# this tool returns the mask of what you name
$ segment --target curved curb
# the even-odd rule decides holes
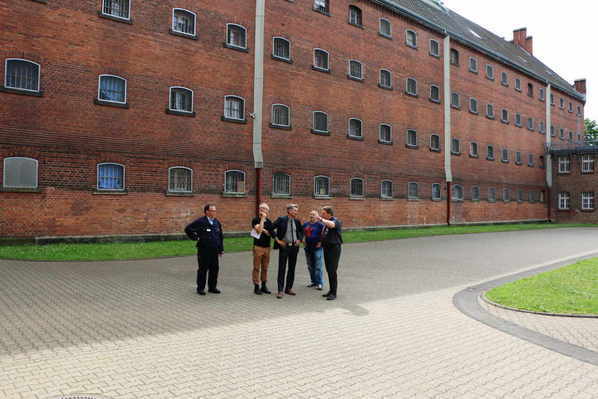
[[[514,323],[497,317],[489,313],[480,305],[478,298],[485,292],[500,285],[564,266],[582,260],[598,256],[598,252],[588,252],[538,266],[528,270],[482,283],[478,285],[466,288],[453,296],[453,304],[461,312],[471,318],[496,329],[518,338],[583,362],[598,366],[598,352],[565,342],[526,328]]]
[[[481,300],[482,300],[487,304],[502,309],[516,312],[532,314],[545,316],[558,317],[586,318],[598,318],[598,315],[592,314],[572,314],[562,313],[542,312],[522,309],[511,307],[494,302],[486,297],[487,291],[480,295]]]

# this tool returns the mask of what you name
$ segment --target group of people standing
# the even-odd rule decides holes
[[[287,214],[277,218],[273,223],[269,218],[270,208],[265,202],[259,205],[258,215],[251,220],[253,243],[253,259],[252,278],[255,295],[272,294],[267,285],[271,248],[279,250],[276,298],[282,299],[286,295],[295,296],[293,289],[297,259],[300,248],[304,248],[311,282],[309,286],[319,290],[323,290],[323,262],[327,272],[330,290],[322,296],[328,300],[335,300],[337,296],[337,270],[341,254],[342,238],[342,222],[334,216],[334,209],[329,206],[322,207],[321,213],[313,209],[309,214],[309,220],[302,224],[298,217],[298,204],[288,204],[286,208]],[[198,295],[205,295],[206,276],[209,293],[221,293],[217,286],[217,280],[219,268],[219,257],[223,252],[223,237],[221,223],[215,218],[216,206],[208,203],[204,208],[205,216],[194,221],[185,228],[185,232],[190,239],[197,241],[198,255],[197,289]]]

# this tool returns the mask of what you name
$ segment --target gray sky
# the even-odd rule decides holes
[[[588,89],[585,117],[598,120],[598,102],[591,91],[598,79],[598,53],[595,48],[598,37],[596,14],[598,7],[594,0],[571,0],[564,2],[560,0],[501,0],[500,2],[463,0],[444,0],[445,6],[507,40],[512,40],[512,30],[525,27],[529,36],[533,36],[534,55],[571,84],[577,79],[586,78]]]

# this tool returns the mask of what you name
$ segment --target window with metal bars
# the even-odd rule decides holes
[[[125,19],[130,19],[130,0],[103,0],[103,5],[102,10],[103,14],[109,15],[115,17]]]
[[[361,27],[362,25],[362,13],[361,9],[355,6],[351,5],[350,7],[349,5],[349,18],[348,20],[349,24],[355,25]]]
[[[37,189],[38,185],[38,161],[35,159],[23,157],[9,157],[4,159],[3,166],[3,188],[18,188]]]
[[[430,42],[429,54],[432,56],[437,57],[440,55],[440,50],[439,42],[435,40],[431,39]]]
[[[327,14],[329,14],[330,11],[329,6],[329,0],[314,0],[314,10],[317,11]]]
[[[480,190],[479,186],[473,186],[472,189],[472,201],[479,201],[480,199]]]
[[[227,44],[230,46],[244,49],[247,47],[246,34],[246,30],[243,26],[234,24],[227,24]]]
[[[389,37],[389,39],[392,35],[392,30],[390,21],[382,17],[379,21],[379,32],[382,36]]]
[[[563,157],[558,157],[558,173],[570,173],[571,169],[571,161],[569,157]]]
[[[348,134],[350,137],[354,137],[361,138],[362,136],[362,124],[361,120],[355,118],[351,118],[350,120],[349,118],[349,129]]]
[[[329,66],[329,55],[327,51],[320,49],[314,49],[314,68],[326,71],[328,71],[330,67]]]
[[[379,138],[380,142],[385,143],[391,143],[392,141],[392,128],[390,125],[386,124],[381,124],[379,127]]]
[[[98,99],[103,101],[107,101],[119,103],[126,103],[126,80],[120,77],[111,75],[100,75],[99,80],[99,90]]]
[[[405,41],[406,45],[413,48],[417,48],[417,34],[415,31],[411,30],[406,30],[405,35]]]
[[[460,185],[453,185],[452,188],[452,194],[451,199],[454,201],[462,201],[464,198],[464,191],[462,186]]]
[[[290,175],[283,173],[275,173],[273,176],[273,182],[272,193],[275,195],[284,195],[291,196],[291,179]]]
[[[452,138],[451,141],[451,153],[455,155],[459,155],[461,153],[460,148],[460,140],[456,138]]]
[[[361,62],[354,60],[350,60],[349,63],[349,74],[351,78],[358,79],[360,80],[363,79],[363,68]]]
[[[245,193],[245,173],[241,171],[235,170],[230,170],[225,172],[225,193],[240,194]]]
[[[190,11],[182,9],[173,9],[173,24],[172,29],[176,32],[181,33],[192,36],[195,36],[196,32],[196,28],[195,24],[196,18],[196,14]]]
[[[350,184],[350,195],[354,197],[363,197],[364,195],[364,183],[363,179],[359,178],[352,178]]]
[[[182,87],[170,87],[170,110],[182,112],[193,113],[193,94],[192,90]]]
[[[234,96],[225,96],[224,113],[224,117],[228,119],[240,120],[244,120],[244,101],[242,98]]]
[[[19,59],[7,59],[5,63],[5,82],[4,84],[6,88],[28,91],[35,92],[40,92],[40,68],[39,64],[27,60]]]
[[[285,127],[290,127],[290,111],[288,106],[280,104],[274,104],[272,107],[272,125],[276,126]]]
[[[380,71],[380,78],[379,83],[381,87],[386,88],[392,88],[392,76],[390,71],[383,69],[381,70]]]
[[[418,142],[417,141],[417,132],[414,130],[407,130],[406,137],[406,143],[408,147],[417,147]]]
[[[582,192],[581,195],[581,206],[582,210],[593,210],[594,208],[594,192]]]
[[[419,198],[418,189],[418,184],[414,182],[409,182],[408,185],[408,199],[417,199]]]
[[[594,171],[594,159],[592,155],[588,154],[584,155],[582,155],[582,173],[593,173]]]
[[[408,78],[407,81],[405,91],[406,89],[406,93],[410,95],[415,96],[417,95],[417,80],[413,78]]]
[[[453,65],[458,66],[459,64],[459,52],[455,49],[450,49],[450,64]]]
[[[168,191],[175,193],[188,193],[192,192],[192,170],[188,168],[184,167],[170,167],[169,170],[169,180]]]
[[[275,37],[273,40],[273,57],[285,60],[290,61],[291,57],[290,48],[290,41],[284,38],[280,37]]]
[[[330,194],[330,178],[326,176],[316,176],[314,180],[314,196],[319,197],[328,197]]]
[[[326,113],[319,111],[314,111],[313,114],[313,130],[317,131],[318,132],[328,132],[328,117]]]
[[[435,184],[432,184],[432,200],[440,200],[441,198],[441,184],[437,183],[433,183]]]
[[[469,60],[469,71],[475,73],[479,72],[478,71],[478,63],[477,58],[473,57],[470,57]]]
[[[392,181],[386,180],[381,182],[381,197],[384,198],[392,198],[393,196],[393,185]]]
[[[440,102],[440,91],[439,87],[435,85],[431,85],[430,88],[430,100],[434,101],[435,102]]]
[[[103,163],[98,165],[97,188],[99,190],[124,190],[124,166],[119,164],[109,163]]]

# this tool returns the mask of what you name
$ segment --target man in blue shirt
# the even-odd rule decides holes
[[[324,225],[319,221],[320,217],[317,211],[312,210],[309,215],[309,221],[303,224],[305,252],[308,269],[310,275],[311,283],[307,287],[314,287],[319,290],[322,290],[323,285],[322,274],[322,263],[323,257],[322,240],[322,236]]]

